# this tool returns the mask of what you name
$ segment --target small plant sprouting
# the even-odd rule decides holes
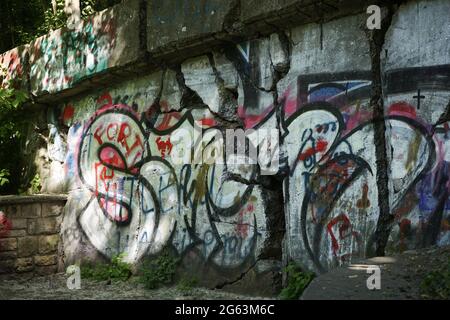
[[[196,277],[192,277],[190,278],[185,277],[181,279],[180,280],[177,284],[177,289],[184,295],[191,295],[194,287],[198,285],[198,280]]]
[[[164,285],[168,285],[173,283],[175,273],[180,260],[180,259],[176,257],[166,249],[165,249],[154,259],[149,258],[145,260],[140,269],[141,276],[140,277],[140,282],[143,283],[146,289],[156,289]]]
[[[450,299],[450,259],[445,267],[429,272],[422,281],[420,287],[422,297],[426,299],[442,299],[446,300]]]
[[[81,277],[84,278],[91,279],[99,281],[114,280],[125,281],[129,279],[132,274],[131,265],[123,261],[123,255],[116,255],[111,259],[111,263],[108,264],[84,265],[81,266]]]
[[[11,175],[10,174],[8,169],[1,169],[0,172],[0,187],[9,183],[9,179],[7,178]]]
[[[291,263],[284,269],[287,274],[287,286],[280,292],[279,298],[283,300],[293,300],[298,299],[306,288],[315,277],[314,273],[308,272],[303,272],[300,267],[293,263]]]
[[[41,181],[40,177],[38,173],[36,173],[36,174],[33,178],[30,183],[31,185],[31,192],[32,194],[36,194],[40,193],[41,189]]]

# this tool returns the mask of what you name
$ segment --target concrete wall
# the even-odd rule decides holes
[[[58,269],[58,263],[59,259],[58,248],[60,236],[60,226],[62,219],[62,212],[65,204],[66,196],[42,195],[40,196],[24,196],[20,197],[6,196],[0,197],[0,276],[10,275],[12,272],[24,276],[44,275],[56,273]]]
[[[394,17],[383,48],[382,63],[384,76],[385,114],[389,117],[396,117],[401,121],[391,121],[387,129],[389,164],[389,197],[391,210],[396,219],[390,239],[391,246],[404,250],[434,244],[445,245],[450,241],[449,223],[450,215],[449,183],[450,138],[448,133],[449,127],[450,91],[450,57],[449,53],[450,26],[449,17],[450,3],[446,1],[423,1],[408,3],[401,7]],[[413,130],[400,123],[409,122],[415,126]]]
[[[124,252],[129,262],[136,263],[168,246],[183,258],[184,268],[201,275],[206,284],[216,287],[232,287],[238,284],[248,290],[266,288],[269,295],[278,286],[281,266],[292,260],[315,272],[323,272],[356,258],[438,244],[449,244],[450,201],[448,116],[450,68],[448,50],[450,23],[448,1],[410,1],[384,8],[383,29],[373,32],[366,30],[365,6],[350,1],[335,9],[315,6],[307,1],[275,1],[262,12],[245,9],[248,4],[233,1],[184,4],[185,15],[169,20],[170,6],[165,2],[130,1],[129,11],[140,11],[139,23],[122,22],[120,5],[83,24],[102,21],[90,38],[87,27],[80,32],[89,43],[74,41],[85,58],[72,69],[41,56],[31,62],[31,84],[37,101],[49,103],[48,118],[53,130],[48,149],[53,167],[50,175],[55,192],[69,192],[61,232],[65,265],[84,260],[107,259]],[[176,162],[174,156],[190,150],[204,158],[226,159],[227,149],[219,143],[227,140],[225,129],[273,130],[279,143],[277,170],[266,175],[254,164]],[[278,149],[268,139],[255,143],[251,134],[248,139],[262,151]],[[36,41],[61,40],[63,30]],[[130,55],[115,54],[124,41],[130,48]],[[115,55],[121,62],[107,63]],[[44,76],[32,70],[46,70]]]

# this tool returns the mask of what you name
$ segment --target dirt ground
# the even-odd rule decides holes
[[[235,294],[219,290],[212,290],[201,288],[194,288],[187,290],[181,290],[176,287],[167,287],[154,290],[147,290],[138,282],[137,278],[133,278],[126,282],[121,282],[117,281],[109,283],[105,281],[82,280],[80,290],[72,290],[68,289],[66,284],[67,278],[64,274],[55,274],[57,275],[38,277],[29,280],[23,279],[16,279],[0,280],[0,299],[8,300],[9,299],[30,299],[45,300],[49,299],[74,300],[84,299],[113,300],[145,300],[149,299],[156,300],[175,300],[179,299],[188,300],[239,300],[244,299],[249,300],[253,299],[258,300],[265,298],[247,296]]]
[[[352,265],[338,268],[316,278],[305,291],[301,298],[303,300],[349,299],[359,300],[410,299],[422,299],[427,298],[420,293],[420,284],[423,278],[430,272],[449,263],[450,255],[450,247],[438,248],[434,247],[427,249],[408,251],[402,254],[390,257],[381,257],[356,261]],[[126,282],[117,282],[98,281],[82,279],[80,290],[69,290],[66,284],[67,276],[63,274],[56,275],[26,279],[18,279],[0,280],[0,299],[58,299],[67,300],[90,299],[122,300],[135,299],[206,300],[261,300],[265,298],[235,294],[221,290],[213,290],[201,288],[192,288],[188,290],[181,290],[175,286],[162,288],[157,290],[147,290],[139,283],[137,278],[132,278]],[[367,269],[369,265],[376,265],[380,267],[381,273],[381,290],[369,290],[366,283],[369,276]]]
[[[330,272],[315,278],[308,288],[303,292],[302,300],[336,300],[340,299],[361,300],[390,300],[394,299],[405,300],[413,299],[416,300],[429,298],[421,293],[420,288],[421,282],[428,273],[448,264],[450,260],[450,247],[443,247],[441,248],[434,247],[426,249],[407,251],[401,254],[390,257],[379,257],[357,261],[349,266],[338,268]],[[367,272],[369,265],[375,265],[380,267],[381,290],[369,290],[367,287],[367,279],[372,275]]]

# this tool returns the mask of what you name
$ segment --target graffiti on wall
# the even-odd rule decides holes
[[[35,79],[39,89],[51,92],[61,90],[70,87],[78,81],[92,74],[100,72],[107,68],[111,54],[116,45],[116,28],[114,19],[91,19],[83,22],[80,26],[73,30],[65,29],[58,30],[47,36],[42,37],[35,42],[31,57],[31,77]]]
[[[449,177],[447,171],[448,146],[447,121],[435,127],[436,119],[421,118],[417,110],[421,106],[416,102],[424,97],[405,86],[397,89],[403,96],[400,102],[388,86],[388,107],[384,119],[372,119],[367,107],[371,83],[360,75],[355,79],[354,74],[334,74],[330,75],[316,75],[298,78],[296,95],[289,92],[284,97],[284,106],[289,111],[293,104],[303,110],[309,106],[303,102],[314,103],[319,110],[292,129],[292,116],[288,118],[288,134],[285,140],[288,150],[299,141],[306,142],[298,153],[290,152],[290,171],[288,185],[291,200],[295,194],[301,197],[288,204],[295,225],[291,231],[303,258],[306,251],[308,259],[301,259],[304,264],[320,272],[345,262],[352,256],[364,256],[373,250],[375,231],[378,219],[376,176],[376,157],[374,145],[373,128],[375,122],[382,121],[386,122],[389,160],[390,209],[395,221],[392,227],[390,245],[392,250],[402,250],[436,244],[448,244],[448,195]],[[445,83],[446,75],[450,74],[447,68],[422,68],[413,72],[429,75],[435,85],[431,93],[435,98],[427,107],[442,115],[449,98],[448,89],[438,83]],[[397,85],[403,81],[393,75],[390,79]],[[414,223],[403,215],[416,217]],[[398,73],[397,77],[404,78],[405,74]],[[405,247],[405,238],[411,242]],[[435,97],[443,95],[442,101]]]
[[[392,246],[401,250],[412,249],[436,244],[441,245],[447,245],[450,239],[449,226],[450,212],[449,183],[450,179],[449,170],[449,121],[443,116],[448,108],[450,87],[450,69],[449,65],[415,68],[395,70],[387,74],[387,100],[385,112],[390,116],[396,115],[405,116],[418,122],[427,128],[426,134],[427,138],[434,149],[434,160],[424,173],[419,179],[414,180],[414,166],[423,166],[422,146],[420,137],[416,135],[410,135],[400,126],[387,128],[390,146],[397,145],[390,156],[391,167],[389,172],[390,178],[391,210],[396,220],[391,242]],[[395,201],[395,195],[405,189],[407,198],[403,201]],[[410,187],[406,188],[409,183]]]
[[[248,60],[251,55],[248,48],[230,56],[242,55],[240,76],[247,79],[242,90],[254,98],[245,97],[237,113],[247,129],[271,128],[278,122],[282,130],[282,148],[287,159],[280,171],[285,173],[284,186],[286,213],[289,217],[288,236],[290,254],[309,269],[321,272],[350,261],[354,257],[364,257],[373,252],[379,215],[374,125],[378,122],[386,123],[389,161],[389,201],[393,222],[388,250],[399,250],[432,244],[444,244],[449,242],[449,150],[448,121],[434,125],[448,102],[448,67],[408,69],[387,74],[385,118],[375,118],[369,104],[372,84],[370,72],[353,72],[301,75],[279,95],[278,103],[261,107],[260,93],[249,80]],[[145,255],[156,253],[169,243],[180,255],[196,254],[215,266],[232,269],[254,260],[263,245],[267,229],[261,192],[258,186],[244,181],[253,181],[260,173],[256,165],[236,165],[187,162],[180,164],[174,163],[173,156],[179,154],[225,157],[226,150],[214,147],[216,142],[224,138],[213,115],[202,109],[185,109],[178,112],[172,111],[166,101],[158,101],[163,113],[136,102],[140,96],[117,91],[101,96],[95,112],[89,120],[82,122],[72,121],[68,137],[79,144],[70,144],[66,161],[67,173],[88,189],[92,197],[78,218],[78,224],[95,248],[107,257],[122,252],[127,253],[129,261],[137,261]],[[184,128],[198,133],[197,138],[186,144],[176,130]],[[64,120],[73,119],[75,106],[67,105],[63,115]],[[239,181],[229,179],[231,172],[244,178]],[[428,117],[433,106],[437,115]],[[433,83],[431,89],[422,83]]]
[[[448,122],[444,121],[436,126],[439,116],[443,114],[449,99],[449,70],[447,66],[401,69],[387,74],[386,95],[386,110],[384,119],[374,119],[369,103],[371,91],[370,72],[353,72],[301,75],[280,94],[280,99],[284,145],[289,161],[289,172],[285,186],[286,211],[290,218],[289,228],[290,254],[310,269],[322,272],[329,268],[349,261],[352,256],[361,257],[374,252],[375,232],[378,221],[378,193],[376,179],[376,159],[374,135],[374,123],[384,121],[388,129],[386,136],[388,143],[389,167],[389,191],[390,209],[394,220],[387,250],[400,251],[435,244],[446,244],[449,240],[449,223]],[[259,114],[247,114],[247,106],[241,106],[239,114],[244,124],[251,128],[257,127],[274,115],[276,107],[272,105],[265,107],[257,103],[257,97],[262,94],[251,82],[258,84],[251,70],[254,66],[248,60],[252,55],[247,47],[237,65],[242,77],[247,77],[250,91]]]
[[[2,211],[0,211],[0,239],[8,236],[12,227],[12,224],[10,220],[8,218],[7,220],[6,214]]]
[[[105,102],[84,125],[76,156],[78,172],[82,185],[89,189],[93,197],[78,218],[79,225],[89,240],[100,252],[109,257],[119,253],[125,253],[128,261],[135,262],[145,255],[157,253],[167,244],[171,244],[179,254],[185,255],[194,251],[212,264],[231,269],[253,259],[257,244],[265,239],[265,220],[261,213],[260,193],[253,186],[227,179],[226,172],[237,173],[250,180],[255,176],[256,166],[252,164],[224,163],[209,161],[189,161],[179,164],[174,164],[171,156],[179,153],[200,155],[204,160],[225,156],[213,139],[220,139],[222,132],[213,126],[212,115],[203,110],[191,110],[163,114],[156,118],[145,112],[139,114],[136,109],[125,104],[114,104],[110,95],[104,95]],[[199,133],[197,138],[187,142],[180,133],[182,128]],[[73,166],[74,155],[70,155],[70,160]]]
[[[1,55],[0,56],[0,69],[4,69],[0,71],[0,86],[4,87],[8,85],[10,81],[19,81],[23,78],[24,74],[24,67],[21,60],[21,49],[17,48],[9,51]],[[18,86],[17,82],[12,84],[14,87]]]

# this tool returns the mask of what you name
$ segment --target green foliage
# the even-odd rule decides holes
[[[286,267],[285,271],[287,274],[288,279],[287,283],[287,287],[282,290],[279,296],[280,299],[287,300],[294,300],[298,299],[306,288],[314,278],[315,274],[308,272],[302,272],[301,268],[295,264],[291,263]]]
[[[39,174],[36,174],[32,180],[31,183],[31,192],[32,194],[36,194],[40,193],[41,187],[41,182]]]
[[[3,1],[0,10],[0,23],[2,32],[0,32],[0,52],[3,52],[14,47],[27,43],[34,38],[34,33],[43,19],[43,13],[44,9],[43,4],[46,0],[15,0],[13,1]]]
[[[82,18],[84,18],[94,14],[96,11],[95,7],[96,3],[96,1],[94,0],[83,0],[81,4],[81,14]]]
[[[182,278],[177,284],[177,289],[184,295],[189,295],[191,294],[194,287],[198,285],[198,280],[196,277],[188,278],[184,277],[186,278]]]
[[[8,169],[1,169],[0,172],[0,186],[3,186],[9,183],[9,179],[7,178],[11,175],[10,174]]]
[[[37,30],[36,36],[44,35],[52,30],[58,29],[62,27],[66,24],[67,17],[64,11],[65,4],[65,0],[56,0],[56,11],[54,12],[51,6],[45,10],[44,15],[44,21],[40,25]]]
[[[125,281],[129,279],[132,274],[131,265],[127,263],[123,262],[123,255],[117,255],[112,258],[110,264],[82,265],[81,268],[81,278],[91,279],[99,281],[114,280]]]
[[[0,24],[2,31],[0,34],[0,53],[10,49],[30,42],[36,38],[56,29],[63,27],[66,23],[67,17],[64,11],[65,0],[56,0],[56,11],[53,11],[52,0],[16,0],[12,1],[3,1],[6,3],[1,5],[0,16]],[[121,0],[80,0],[81,12],[81,17],[85,18],[97,12],[116,4]]]
[[[67,21],[67,16],[64,10],[65,4],[65,0],[56,0],[56,12],[54,12],[52,7],[48,8],[44,13],[44,21],[39,27],[37,31],[37,36],[46,34],[52,30],[56,30],[65,26]],[[83,19],[95,13],[96,12],[95,7],[96,0],[80,0],[81,10],[81,18]]]
[[[178,265],[180,260],[177,258],[167,250],[163,250],[160,255],[154,259],[147,259],[143,264],[140,270],[140,282],[144,284],[145,288],[150,289],[156,289],[163,285],[167,285],[173,283],[174,276]]]
[[[28,97],[26,93],[20,90],[14,89],[12,83],[5,87],[0,87],[0,193],[3,193],[12,181],[17,182],[17,177],[20,170],[21,144],[23,140],[23,132],[26,125],[26,122],[21,114],[21,108],[24,102],[27,101]],[[1,70],[0,78],[5,71]]]
[[[450,299],[450,258],[446,266],[440,269],[429,272],[422,281],[420,286],[422,297],[428,299],[443,299],[447,300]]]
[[[15,89],[11,83],[5,87],[0,87],[0,116],[4,116],[11,112],[16,111],[21,105],[24,102],[28,99],[27,93],[23,91]],[[1,69],[0,72],[0,78],[6,75],[7,70]]]

